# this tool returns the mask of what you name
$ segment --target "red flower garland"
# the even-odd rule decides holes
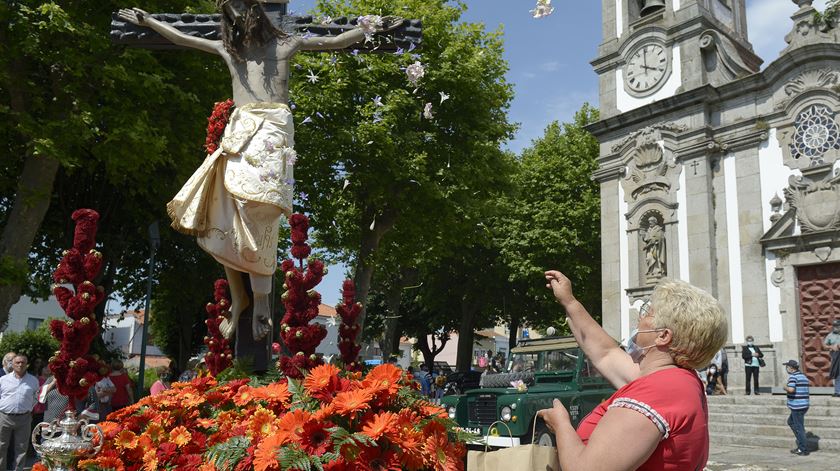
[[[318,314],[321,297],[314,289],[320,282],[324,274],[324,265],[320,260],[307,260],[312,248],[306,243],[309,224],[308,218],[301,214],[293,214],[289,219],[291,227],[292,255],[299,262],[297,267],[294,260],[288,259],[282,262],[281,268],[285,276],[284,291],[282,298],[285,309],[285,314],[281,321],[280,334],[282,340],[291,356],[281,355],[277,368],[290,378],[302,378],[307,371],[323,363],[322,359],[315,354],[315,350],[326,335],[326,328],[319,324],[309,324]],[[307,262],[304,270],[304,258]]]
[[[214,377],[223,370],[231,366],[233,357],[229,340],[221,334],[219,327],[229,309],[230,301],[227,296],[228,282],[223,279],[219,279],[214,284],[214,297],[215,303],[207,303],[206,308],[208,318],[205,322],[208,329],[208,336],[204,336],[204,343],[208,346],[209,350],[205,355],[205,363],[211,375]]]
[[[217,149],[229,120],[235,105],[231,98],[223,102],[219,102],[215,103],[214,109],[211,115],[208,119],[207,134],[205,142],[205,147],[208,154],[214,153]]]
[[[53,286],[53,292],[59,304],[68,316],[67,320],[51,320],[50,329],[53,336],[61,342],[60,350],[49,361],[51,370],[57,380],[57,386],[62,395],[82,400],[87,396],[89,388],[101,379],[107,372],[107,366],[96,357],[88,354],[90,344],[99,333],[99,327],[94,314],[95,307],[105,299],[104,289],[94,285],[92,281],[100,272],[103,255],[94,249],[99,216],[96,211],[88,209],[79,209],[72,214],[72,218],[76,223],[73,247],[63,252],[63,257],[53,275],[53,280],[58,284]],[[64,284],[73,284],[73,290],[68,289]]]
[[[342,321],[339,328],[339,340],[338,347],[341,354],[341,358],[346,370],[351,371],[360,371],[363,367],[358,361],[358,356],[361,346],[355,341],[359,334],[359,326],[357,322],[359,316],[361,312],[362,304],[355,301],[355,286],[353,281],[348,279],[344,281],[342,289],[342,302],[336,308],[337,313],[341,317]]]

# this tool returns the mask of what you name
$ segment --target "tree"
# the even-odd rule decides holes
[[[52,357],[59,348],[59,342],[50,334],[49,327],[49,320],[41,323],[37,329],[20,332],[11,332],[5,333],[0,341],[0,350],[4,355],[8,352],[13,352],[27,356],[29,364],[29,371],[35,375],[40,375],[41,371],[37,369],[38,364],[42,367],[47,365],[49,358]]]
[[[584,127],[598,120],[598,111],[585,103],[571,122],[560,125],[556,121],[547,127],[544,135],[523,151],[514,180],[514,192],[500,203],[506,208],[495,224],[504,238],[499,242],[503,258],[509,271],[510,297],[504,304],[504,315],[510,324],[512,346],[516,344],[514,336],[518,326],[527,323],[537,327],[557,326],[563,322],[553,299],[544,286],[544,270],[558,268],[569,276],[575,287],[575,295],[597,319],[600,315],[600,193],[598,184],[590,178],[596,168],[600,148],[597,141]]]
[[[101,283],[108,289],[131,289],[138,268],[147,255],[145,229],[152,220],[164,217],[164,204],[202,159],[203,126],[213,102],[227,95],[226,71],[210,57],[177,52],[160,54],[111,46],[107,31],[111,13],[124,4],[115,1],[87,2],[21,0],[0,3],[0,131],[4,144],[4,165],[0,171],[0,219],[3,229],[0,238],[0,326],[5,325],[10,307],[22,293],[46,295],[45,279],[72,234],[68,216],[76,207],[91,207],[100,212],[100,240],[106,260]],[[144,8],[210,10],[214,5],[210,0],[145,0]]]
[[[507,120],[506,111],[513,94],[504,77],[507,67],[502,57],[501,33],[486,33],[481,25],[458,23],[464,8],[463,3],[440,0],[353,0],[345,2],[323,0],[318,3],[318,13],[334,17],[372,12],[422,19],[424,30],[423,48],[419,56],[410,51],[389,55],[297,55],[291,92],[297,120],[298,190],[308,195],[302,206],[312,217],[319,245],[352,261],[358,300],[365,305],[378,258],[384,244],[404,244],[416,233],[425,231],[446,241],[449,234],[469,224],[474,231],[476,221],[458,220],[461,206],[477,192],[487,191],[505,172],[506,164],[498,145],[510,136],[514,128]],[[424,64],[425,74],[416,85],[409,83],[404,68],[417,62]],[[424,117],[425,104],[430,104],[434,118]],[[397,227],[405,237],[388,237]],[[303,80],[305,74],[319,79]],[[411,259],[398,257],[401,264]]]

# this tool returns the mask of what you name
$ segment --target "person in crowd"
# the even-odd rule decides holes
[[[100,420],[104,421],[111,412],[112,410],[112,399],[117,390],[115,385],[110,378],[110,371],[109,374],[105,376],[95,384],[94,388],[98,403],[97,411],[100,416]]]
[[[787,405],[790,410],[790,415],[787,422],[793,432],[796,439],[797,447],[791,450],[791,453],[802,456],[809,455],[804,424],[805,416],[809,408],[809,381],[805,375],[799,370],[799,363],[795,360],[790,360],[782,364],[786,367],[787,372],[789,376],[787,384],[784,388],[787,393]]]
[[[824,346],[829,350],[831,360],[829,374],[829,379],[833,379],[834,385],[834,392],[833,397],[840,397],[840,318],[834,320],[832,332],[827,335],[824,340]]]
[[[753,391],[755,395],[759,395],[759,369],[764,365],[763,354],[758,346],[754,344],[754,337],[750,335],[746,337],[746,343],[742,349],[742,357],[744,361],[746,378],[745,385],[745,391],[746,395],[751,395],[751,379],[752,377]]]
[[[712,363],[707,370],[706,380],[705,382],[707,395],[726,395],[727,393],[722,380],[722,376],[716,364]]]
[[[151,386],[150,391],[150,395],[154,396],[162,392],[171,388],[172,373],[170,369],[162,366],[157,369],[158,380]]]
[[[0,378],[0,470],[5,470],[7,465],[7,451],[11,443],[14,451],[14,470],[23,471],[26,459],[26,455],[31,431],[32,411],[36,403],[39,387],[38,380],[32,375],[27,372],[28,360],[25,355],[16,355],[13,359],[13,372]]]
[[[431,377],[428,370],[428,366],[425,362],[420,365],[420,371],[417,377],[421,387],[421,392],[424,397],[430,397],[431,393]]]
[[[576,432],[572,425],[568,412],[560,401],[555,399],[552,408],[539,411],[538,415],[555,434],[560,465],[563,469],[586,470],[702,470],[707,462],[709,450],[708,409],[702,383],[695,370],[708,364],[726,340],[728,331],[726,316],[720,305],[710,294],[685,282],[664,280],[655,287],[650,299],[639,311],[638,327],[630,335],[624,352],[575,297],[570,280],[557,270],[545,273],[548,286],[566,313],[569,327],[587,357],[617,391],[582,420]],[[616,446],[621,446],[621,453],[615,453]]]
[[[44,417],[44,414],[46,410],[46,406],[39,400],[36,404],[33,409],[33,424],[37,424],[43,421]],[[44,366],[38,370],[39,374],[37,378],[39,383],[39,394],[44,387],[47,381],[51,374],[48,366]],[[40,365],[44,362],[39,362]]]
[[[110,379],[115,387],[115,391],[111,399],[111,405],[112,411],[116,411],[134,403],[134,394],[132,381],[124,368],[123,362],[117,359],[112,362],[111,367]]]
[[[722,348],[715,356],[712,361],[712,364],[716,365],[724,389],[728,388],[727,376],[729,371],[727,354],[725,348]]]
[[[190,382],[197,377],[197,373],[196,368],[199,360],[190,360],[187,365],[187,368],[180,374],[178,378],[178,382]]]
[[[13,359],[17,356],[16,352],[9,352],[4,355],[3,360],[3,371],[2,375],[11,374],[13,371]]]
[[[39,395],[38,402],[44,404],[45,408],[43,421],[49,423],[57,419],[61,421],[64,412],[67,408],[69,401],[68,397],[60,393],[56,384],[56,377],[50,376],[42,387]]]

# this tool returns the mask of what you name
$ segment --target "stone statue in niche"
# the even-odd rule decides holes
[[[646,271],[645,273],[648,281],[658,280],[666,275],[666,264],[665,255],[666,243],[664,227],[654,216],[650,216],[642,227],[640,233],[643,244]]]

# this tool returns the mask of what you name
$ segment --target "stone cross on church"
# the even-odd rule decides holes
[[[220,330],[229,339],[236,333],[236,357],[251,357],[255,372],[268,369],[272,328],[271,294],[276,265],[280,217],[292,214],[294,150],[294,130],[289,102],[290,65],[295,53],[348,50],[363,52],[411,51],[419,46],[421,38],[421,21],[390,16],[382,17],[373,15],[354,18],[321,18],[316,24],[311,16],[292,16],[287,14],[287,0],[219,0],[220,14],[150,14],[137,8],[122,9],[113,16],[110,36],[115,43],[157,49],[186,48],[221,56],[231,73],[233,98],[236,105],[218,150],[210,154],[167,206],[173,229],[196,237],[198,244],[224,266],[231,293],[230,317],[221,323]]]

